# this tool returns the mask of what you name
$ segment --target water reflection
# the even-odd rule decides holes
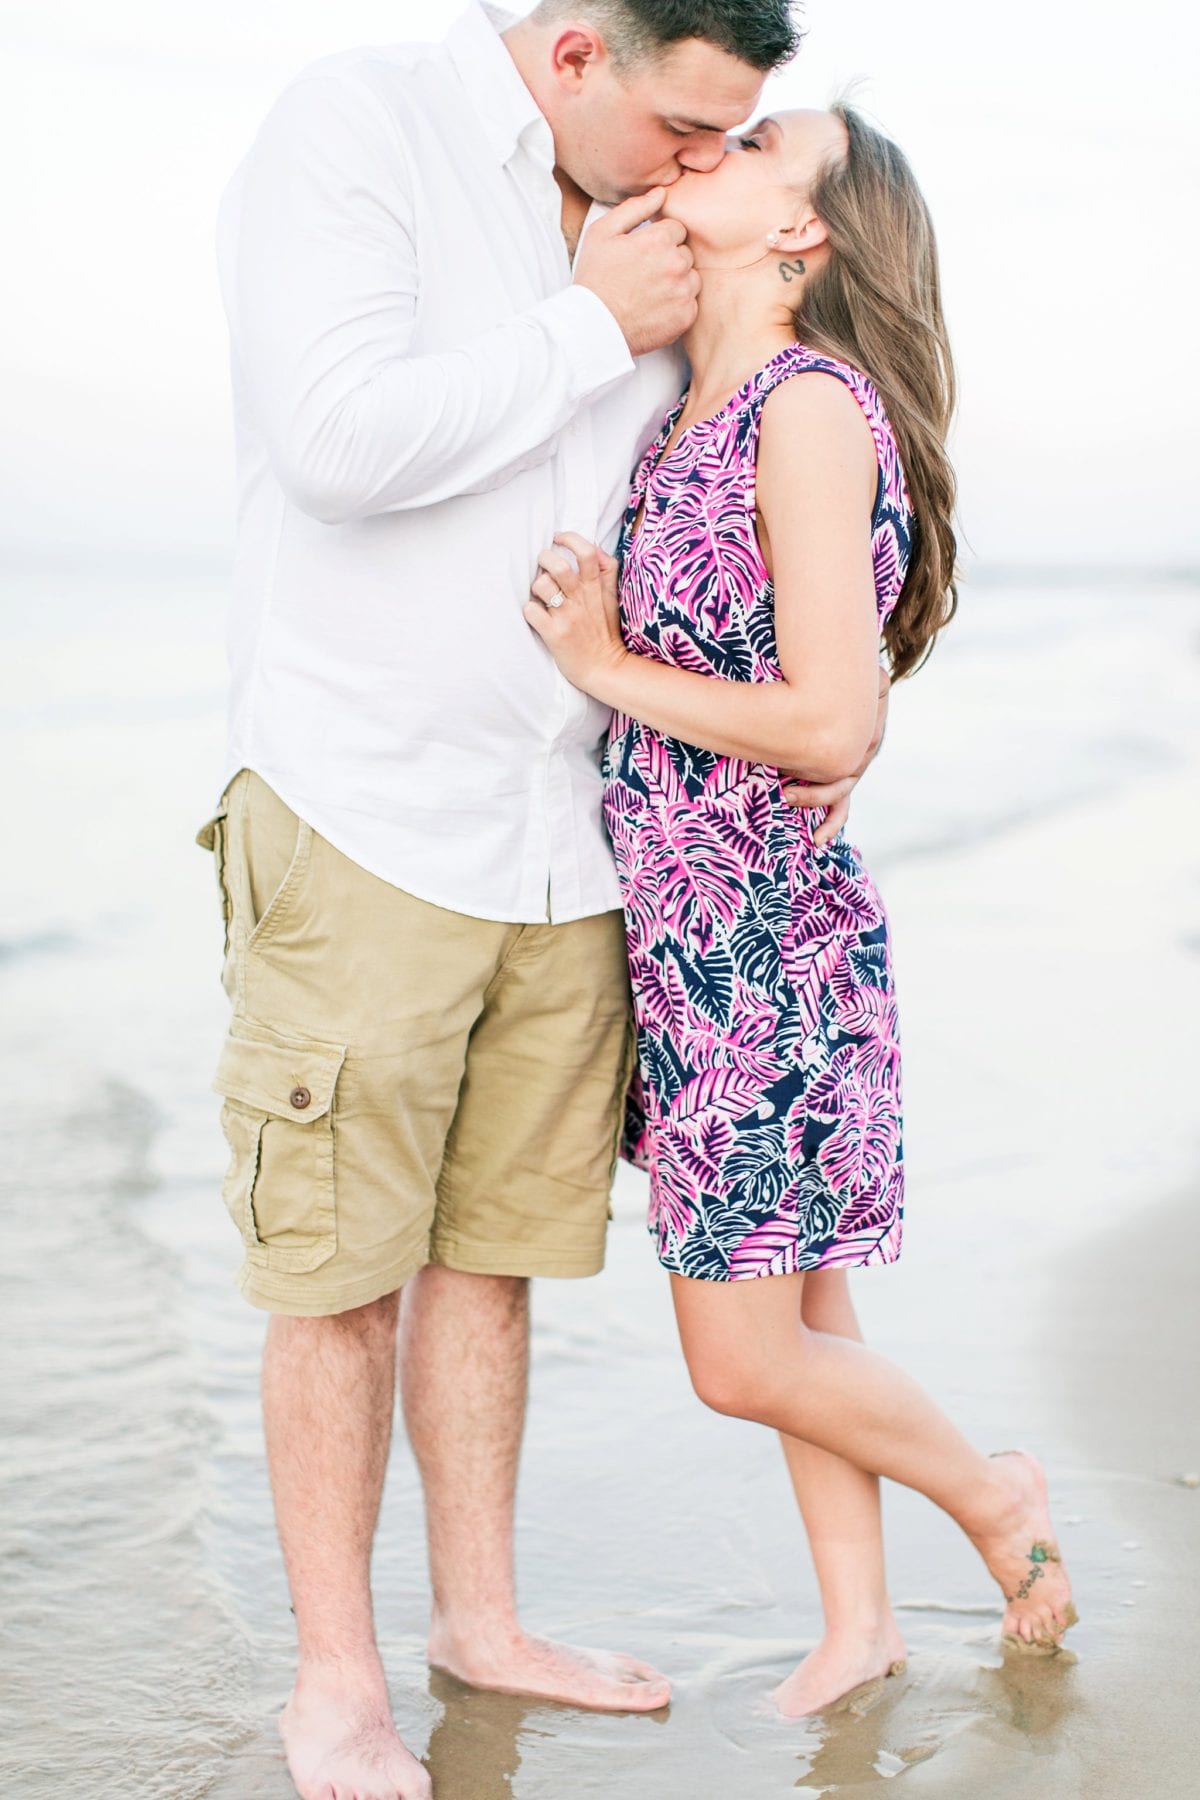
[[[579,1792],[590,1791],[606,1767],[612,1769],[615,1752],[622,1761],[631,1749],[625,1735],[635,1731],[644,1746],[647,1727],[668,1725],[671,1708],[652,1714],[597,1714],[550,1702],[477,1690],[440,1671],[430,1670],[429,1695],[442,1706],[441,1715],[432,1730],[425,1758],[437,1794],[457,1800],[512,1800],[524,1755],[552,1744],[560,1759],[578,1765]]]
[[[437,1793],[471,1795],[473,1800],[511,1800],[514,1780],[521,1762],[520,1740],[533,1714],[545,1710],[539,1702],[512,1696],[478,1691],[435,1669],[429,1676],[429,1693],[443,1708],[431,1735],[425,1760]]]
[[[1048,1739],[1038,1748],[1049,1751],[1077,1702],[1078,1685],[1073,1672],[1078,1664],[1078,1655],[1067,1646],[1049,1657],[1005,1650],[1001,1666],[981,1672],[981,1689],[990,1684],[989,1704],[996,1713],[1004,1715],[1012,1728],[1027,1737]]]

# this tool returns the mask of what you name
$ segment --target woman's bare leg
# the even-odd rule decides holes
[[[697,1394],[713,1409],[760,1422],[925,1494],[957,1521],[979,1551],[1007,1601],[1003,1630],[1030,1642],[1054,1643],[1073,1620],[1069,1581],[1056,1553],[1042,1472],[1033,1458],[1020,1454],[989,1458],[976,1451],[915,1381],[862,1343],[807,1327],[802,1316],[803,1274],[748,1281],[708,1282],[671,1275],[672,1291],[685,1355]]]
[[[888,1598],[884,1558],[879,1478],[827,1450],[781,1432],[781,1442],[804,1522],[821,1595],[826,1630],[820,1643],[774,1693],[781,1712],[793,1717],[819,1712],[853,1688],[888,1671],[905,1658],[905,1646]],[[863,1341],[844,1271],[830,1270],[806,1274],[801,1295],[802,1320],[807,1328],[859,1342]]]

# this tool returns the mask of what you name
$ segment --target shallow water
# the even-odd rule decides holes
[[[426,1598],[419,1491],[406,1449],[394,1455],[375,1562],[380,1628],[400,1723],[433,1768],[439,1800],[695,1800],[865,1794],[897,1776],[921,1795],[1184,1795],[1195,1791],[1179,1670],[1195,1666],[1198,1493],[1175,1478],[1200,1466],[1200,1431],[1181,1370],[1195,1367],[1194,1106],[1190,1023],[1200,1002],[1192,840],[1200,751],[1196,589],[1179,581],[1058,586],[975,584],[952,637],[894,709],[886,753],[856,808],[854,831],[881,878],[894,922],[905,1021],[911,1182],[905,1258],[857,1282],[868,1334],[927,1382],[981,1444],[1024,1442],[1047,1455],[1084,1617],[1072,1659],[1002,1663],[992,1594],[953,1528],[910,1493],[887,1495],[892,1580],[911,1650],[909,1670],[860,1715],[784,1727],[760,1702],[819,1631],[814,1586],[776,1447],[765,1432],[705,1413],[692,1398],[674,1343],[666,1293],[643,1233],[641,1178],[622,1171],[606,1276],[536,1289],[534,1397],[522,1480],[519,1557],[525,1613],[540,1628],[638,1652],[679,1678],[668,1716],[614,1719],[466,1691],[424,1667]],[[218,1192],[223,1149],[208,1081],[225,1022],[212,865],[190,842],[213,797],[221,742],[220,581],[201,568],[20,571],[6,588],[3,672],[9,851],[0,914],[4,1321],[1,1790],[30,1798],[285,1800],[290,1791],[272,1722],[290,1681],[290,1613],[271,1525],[255,1389],[262,1322],[230,1287],[233,1246]]]

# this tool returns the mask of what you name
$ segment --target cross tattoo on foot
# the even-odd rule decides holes
[[[1027,1554],[1032,1567],[1029,1573],[1019,1584],[1015,1593],[1004,1597],[1011,1602],[1018,1601],[1027,1598],[1037,1580],[1043,1577],[1044,1571],[1043,1565],[1048,1561],[1060,1561],[1059,1553],[1051,1546],[1038,1540]]]

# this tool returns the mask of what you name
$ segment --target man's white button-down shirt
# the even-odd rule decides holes
[[[612,546],[634,465],[682,386],[683,360],[673,351],[633,360],[613,316],[592,292],[571,284],[549,130],[497,33],[509,21],[473,5],[443,43],[358,51],[311,67],[283,93],[226,194],[220,220],[220,270],[232,341],[239,491],[238,543],[229,639],[233,686],[227,775],[250,766],[308,823],[364,868],[419,897],[462,913],[505,922],[566,921],[620,904],[600,810],[599,753],[609,714],[566,682],[522,616],[538,550],[565,528]]]

